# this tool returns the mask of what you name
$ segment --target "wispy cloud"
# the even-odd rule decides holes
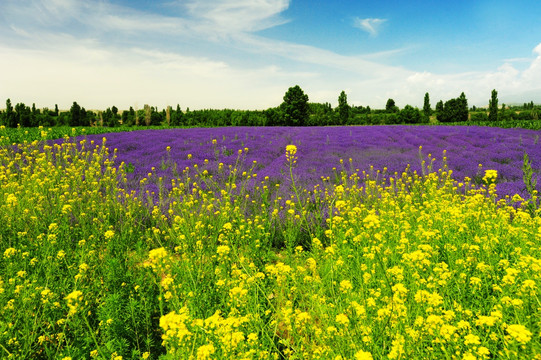
[[[362,30],[367,32],[372,36],[376,36],[379,32],[381,25],[387,21],[387,19],[373,18],[364,18],[366,19],[355,18],[354,21],[354,26]]]
[[[541,44],[534,49],[532,58],[521,70],[514,67],[512,59],[502,62],[500,67],[485,71],[454,74],[440,74],[427,71],[416,72],[403,66],[389,66],[381,62],[411,48],[391,49],[369,54],[346,55],[323,48],[264,37],[256,31],[284,23],[283,12],[290,5],[288,0],[193,0],[168,2],[168,15],[147,12],[101,0],[0,0],[0,68],[14,70],[0,72],[0,101],[9,97],[15,102],[35,103],[39,106],[69,106],[75,100],[88,107],[105,108],[114,104],[121,108],[148,103],[159,106],[179,103],[190,108],[265,108],[278,105],[286,88],[297,83],[310,95],[310,101],[335,103],[341,90],[348,89],[348,100],[353,104],[383,107],[388,98],[394,98],[401,107],[407,104],[422,106],[424,93],[429,91],[433,103],[455,97],[464,91],[472,104],[485,104],[493,88],[497,88],[503,103],[507,94],[538,89],[541,79]],[[373,35],[377,34],[385,19],[356,19],[356,26]]]
[[[188,1],[180,1],[179,5],[187,9],[189,14],[193,19],[201,21],[207,26],[211,26],[216,31],[223,33],[250,32],[257,31],[276,26],[288,21],[280,17],[280,14],[289,7],[289,0],[239,0],[235,1],[225,0],[190,0]]]

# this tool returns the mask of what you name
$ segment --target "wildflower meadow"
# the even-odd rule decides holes
[[[541,225],[537,181],[541,165],[538,131],[473,127],[372,127],[243,129],[233,128],[158,130],[70,137],[52,141],[44,129],[41,139],[0,146],[0,358],[10,359],[530,359],[541,359]]]

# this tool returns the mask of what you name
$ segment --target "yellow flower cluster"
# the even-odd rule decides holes
[[[254,171],[258,166],[224,165],[214,172],[207,162],[184,171],[167,188],[154,173],[143,181],[139,192],[124,190],[127,179],[123,165],[116,169],[105,147],[84,142],[76,144],[27,144],[16,151],[0,148],[0,215],[2,247],[0,262],[0,319],[6,319],[0,337],[3,351],[14,358],[85,356],[118,359],[130,357],[152,358],[167,351],[166,359],[415,359],[438,358],[458,359],[535,358],[540,354],[541,220],[538,213],[524,208],[518,198],[500,200],[495,192],[496,172],[486,171],[484,185],[452,180],[452,173],[445,169],[421,175],[407,169],[402,173],[343,171],[312,189],[297,188],[294,194],[274,194],[281,187],[267,178],[259,180]],[[288,165],[294,165],[298,152],[294,144],[285,148]],[[146,192],[146,183],[158,185],[159,193]],[[241,160],[247,150],[238,153]]]
[[[297,152],[297,147],[294,145],[287,145],[286,148],[286,159],[289,164],[292,165],[296,163],[297,157],[295,156]]]

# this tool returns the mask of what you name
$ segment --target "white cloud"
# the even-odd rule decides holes
[[[416,72],[403,67],[380,64],[381,58],[390,58],[404,49],[396,49],[370,54],[344,55],[317,47],[270,39],[254,34],[255,30],[280,24],[284,21],[280,16],[290,2],[283,0],[191,1],[186,4],[188,12],[178,16],[151,14],[101,1],[47,0],[8,0],[0,4],[0,68],[11,70],[0,72],[0,101],[9,97],[14,102],[36,103],[37,106],[52,106],[56,103],[68,108],[73,100],[88,108],[104,108],[114,105],[122,109],[132,105],[149,103],[158,106],[179,104],[192,108],[227,108],[260,109],[279,105],[288,86],[299,84],[313,101],[335,104],[340,91],[346,89],[350,104],[384,107],[387,99],[392,97],[401,108],[406,104],[422,106],[424,92],[429,92],[433,107],[439,99],[446,100],[465,92],[471,105],[487,104],[491,89],[497,89],[502,103],[514,94],[537,90],[541,81],[541,43],[533,49],[534,56],[522,71],[514,67],[512,61],[504,61],[498,69],[452,74],[439,74],[428,71]],[[365,19],[372,30],[376,31],[383,19]],[[39,22],[42,10],[55,19]]]
[[[213,27],[215,31],[226,34],[246,31],[250,32],[257,31],[282,24],[287,22],[278,15],[288,8],[290,0],[238,0],[234,1],[228,0],[192,0],[187,2],[182,1],[181,4],[186,7],[193,18],[198,19],[205,20],[205,25]]]
[[[362,30],[367,32],[372,36],[376,36],[379,32],[381,25],[387,21],[386,19],[374,18],[364,18],[366,19],[355,18],[354,21],[354,26]]]

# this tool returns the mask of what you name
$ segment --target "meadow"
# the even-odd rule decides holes
[[[71,137],[53,141],[45,129],[40,140],[0,146],[0,284],[0,352],[3,358],[24,359],[394,359],[510,359],[541,358],[541,305],[540,301],[541,253],[541,220],[535,182],[541,166],[537,131],[475,127],[434,127],[378,126],[319,128],[224,128],[157,130]]]

